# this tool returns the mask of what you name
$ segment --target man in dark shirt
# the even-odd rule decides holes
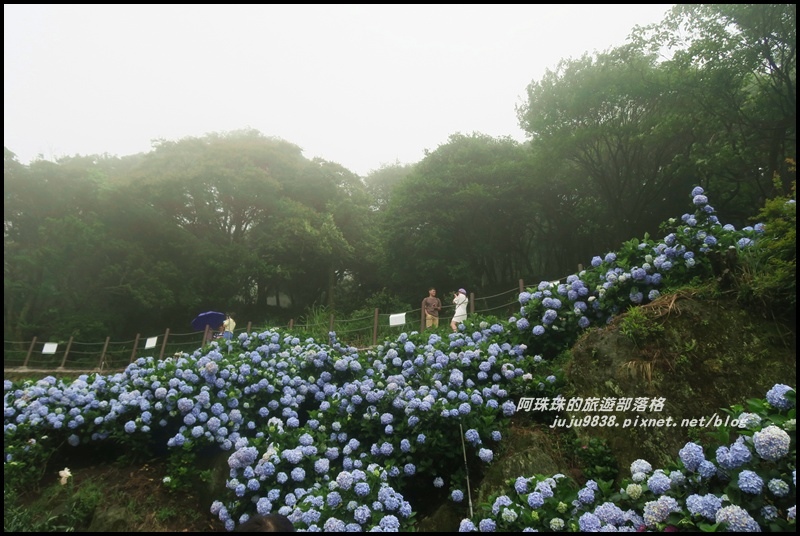
[[[436,288],[430,288],[428,297],[424,298],[422,304],[425,314],[425,322],[426,328],[434,327],[438,327],[439,319],[439,312],[442,306],[440,301],[436,296]]]

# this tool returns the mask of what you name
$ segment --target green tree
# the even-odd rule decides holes
[[[532,210],[531,183],[526,173],[527,151],[516,141],[505,138],[496,139],[482,134],[465,135],[455,134],[446,143],[427,155],[404,180],[394,187],[383,223],[387,249],[386,265],[392,268],[394,288],[404,288],[403,299],[415,304],[426,292],[429,285],[450,290],[463,286],[486,291],[513,288],[521,274],[531,270],[529,259],[531,245],[527,213]]]
[[[528,86],[528,100],[518,108],[519,123],[531,137],[534,149],[560,163],[559,172],[582,178],[582,185],[573,192],[585,200],[580,203],[588,219],[611,222],[613,226],[606,238],[614,244],[620,243],[635,229],[639,232],[655,232],[662,221],[674,213],[676,206],[682,206],[685,194],[691,187],[692,178],[671,167],[676,158],[689,152],[694,140],[693,126],[682,112],[687,106],[684,96],[664,90],[668,85],[653,56],[644,56],[631,47],[622,47],[605,53],[560,62],[555,71],[547,71],[542,79]]]
[[[678,4],[661,24],[640,28],[634,33],[634,44],[643,49],[659,51],[667,55],[661,69],[671,72],[672,89],[685,95],[694,104],[695,114],[685,119],[697,125],[698,135],[688,163],[699,183],[715,193],[716,209],[743,225],[755,206],[761,206],[770,196],[788,191],[794,175],[791,168],[796,158],[796,4]],[[772,187],[775,176],[783,182],[777,193]]]

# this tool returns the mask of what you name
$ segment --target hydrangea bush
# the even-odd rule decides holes
[[[558,281],[543,281],[519,294],[520,311],[508,321],[514,326],[520,341],[526,343],[533,352],[552,357],[573,343],[582,331],[594,326],[603,326],[615,316],[632,307],[648,303],[656,299],[666,290],[673,289],[713,276],[713,259],[730,251],[737,253],[752,247],[764,232],[764,223],[737,230],[731,225],[723,225],[715,214],[715,210],[701,187],[695,187],[691,193],[693,212],[684,214],[680,219],[672,219],[662,225],[663,239],[655,240],[647,236],[624,243],[619,251],[593,256],[589,268]],[[794,207],[794,203],[787,201],[787,205]]]
[[[767,392],[765,399],[750,400],[746,410],[740,405],[727,410],[733,418],[734,428],[719,427],[717,437],[727,439],[723,444],[703,446],[691,441],[680,449],[673,465],[665,468],[654,468],[646,459],[635,460],[630,467],[630,475],[617,490],[610,482],[589,480],[579,489],[564,475],[519,477],[507,481],[507,488],[482,505],[483,512],[472,518],[461,520],[460,532],[525,532],[540,531],[589,532],[773,532],[794,531],[796,520],[796,459],[795,388],[778,383]]]
[[[719,225],[701,190],[694,189],[695,212],[662,241],[630,242],[619,252],[594,259],[593,268],[567,278],[565,283],[544,282],[520,295],[520,314],[507,320],[471,318],[448,336],[410,332],[363,352],[338,341],[334,332],[325,343],[280,330],[253,331],[230,341],[215,341],[194,352],[164,359],[140,358],[117,375],[89,374],[68,382],[49,376],[37,381],[4,382],[4,477],[7,486],[40,480],[45,461],[57,448],[79,448],[90,443],[113,444],[128,452],[146,452],[159,437],[166,437],[172,471],[162,484],[172,489],[192,483],[192,457],[213,448],[228,454],[229,478],[210,510],[230,531],[256,513],[283,512],[301,531],[394,531],[415,529],[415,513],[407,493],[425,485],[459,503],[470,499],[463,462],[478,470],[494,462],[519,396],[556,398],[564,381],[547,356],[592,324],[602,324],[622,308],[652,300],[669,279],[675,285],[708,268],[708,255],[723,248],[749,247],[759,236],[759,227],[737,231]],[[604,481],[591,481],[581,488],[563,475],[514,478],[512,492],[493,498],[484,515],[462,522],[461,530],[634,530],[692,523],[734,527],[771,522],[783,527],[794,517],[794,390],[776,385],[762,405],[740,411],[741,437],[724,446],[715,459],[700,445],[684,447],[680,466],[655,471],[645,462],[635,464],[630,481],[617,491]],[[714,511],[714,520],[694,514]],[[724,483],[726,487],[718,496],[712,491]]]

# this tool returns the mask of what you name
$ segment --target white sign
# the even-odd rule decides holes
[[[58,344],[56,343],[44,343],[44,348],[43,346],[42,354],[55,354],[57,349]]]
[[[389,322],[389,326],[395,326],[404,325],[406,322],[405,317],[405,313],[401,313],[395,314],[390,315]]]
[[[147,349],[153,348],[157,345],[157,336],[155,337],[151,337],[147,339],[144,348]]]

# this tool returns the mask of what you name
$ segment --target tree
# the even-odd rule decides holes
[[[633,232],[652,232],[684,202],[682,197],[691,187],[692,177],[673,167],[675,160],[689,152],[695,140],[693,125],[686,121],[687,102],[683,96],[669,91],[669,84],[655,62],[654,56],[644,56],[632,47],[623,47],[592,57],[585,55],[581,59],[561,61],[555,71],[547,71],[543,79],[528,86],[528,101],[518,108],[519,124],[529,133],[534,149],[561,163],[559,169],[582,176],[583,184],[574,193],[585,199],[596,199],[600,202],[582,202],[582,207],[591,211],[585,217],[613,223],[608,240],[618,244]]]
[[[473,289],[493,290],[513,288],[521,273],[529,271],[529,227],[526,215],[535,203],[529,194],[531,182],[526,169],[527,151],[514,140],[503,138],[497,139],[481,134],[463,135],[454,133],[446,143],[427,155],[404,180],[394,187],[383,222],[387,248],[386,265],[392,268],[394,287],[405,288],[405,300],[415,303],[430,285],[447,290],[469,285]]]
[[[693,119],[706,133],[698,138],[689,162],[703,187],[714,191],[718,209],[742,224],[755,206],[759,206],[774,193],[772,186],[774,177],[781,178],[782,192],[788,192],[793,177],[792,162],[796,161],[796,4],[680,4],[675,7],[661,24],[636,29],[633,42],[640,49],[670,52],[662,68],[673,72],[671,78],[677,82],[675,88],[694,102],[697,112]]]

